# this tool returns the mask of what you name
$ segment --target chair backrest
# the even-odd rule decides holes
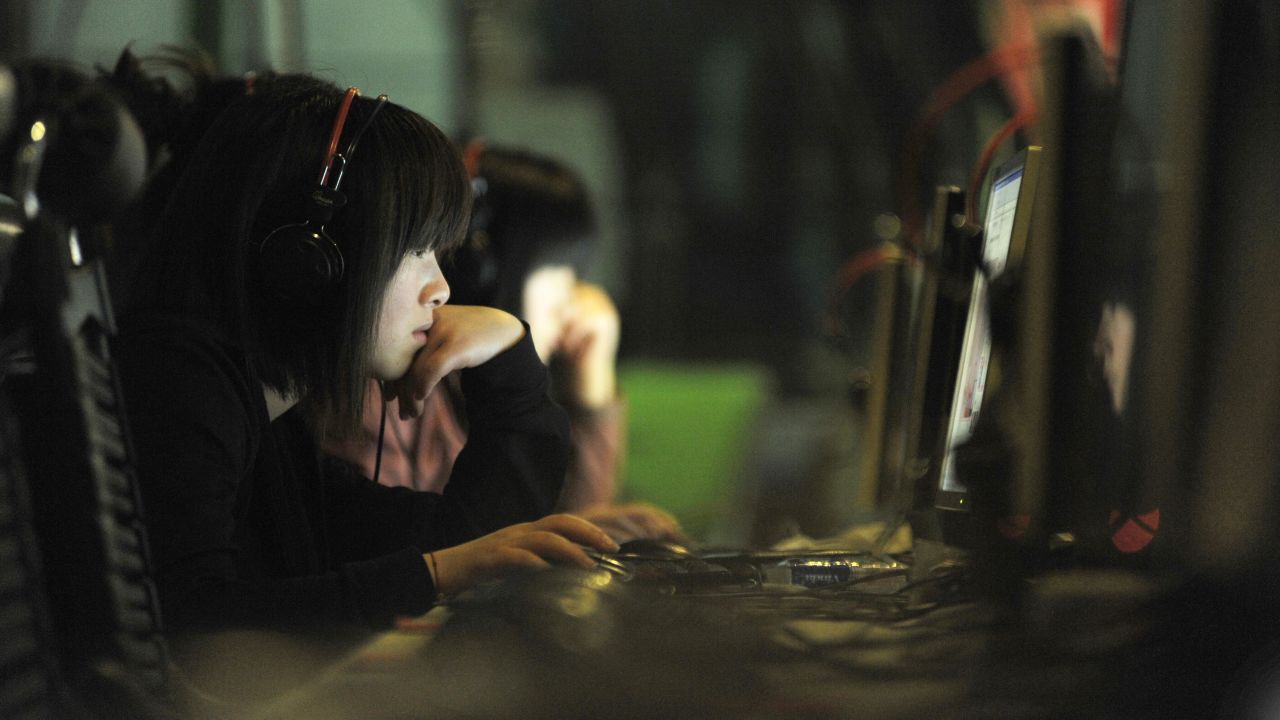
[[[6,479],[1,547],[16,552],[0,554],[7,567],[3,577],[24,584],[24,592],[4,595],[14,601],[23,641],[33,646],[20,676],[10,677],[6,666],[4,695],[28,692],[55,707],[77,707],[149,717],[164,702],[166,656],[122,398],[110,352],[114,324],[102,266],[69,226],[50,216],[26,221],[12,255],[3,258],[9,281],[3,291],[4,400],[3,422],[13,431],[4,437]]]

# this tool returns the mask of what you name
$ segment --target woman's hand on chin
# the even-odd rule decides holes
[[[399,398],[399,412],[402,419],[420,416],[425,398],[445,376],[456,370],[479,366],[515,345],[524,336],[524,326],[515,316],[498,309],[479,306],[443,305],[435,310],[433,323],[427,334],[426,343],[416,355],[407,373],[401,378],[386,384],[387,397]]]

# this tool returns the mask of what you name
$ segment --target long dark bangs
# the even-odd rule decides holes
[[[342,290],[343,308],[334,338],[341,344],[333,349],[338,355],[341,380],[332,396],[326,398],[323,416],[329,419],[330,430],[344,432],[358,427],[367,389],[378,317],[387,286],[407,254],[425,249],[445,253],[462,241],[468,223],[471,201],[470,185],[458,150],[437,127],[414,112],[390,103],[378,115],[356,148],[342,186],[349,203],[336,217],[331,229],[346,258],[346,276]],[[352,110],[350,124],[359,123],[373,107],[373,100],[363,98]]]

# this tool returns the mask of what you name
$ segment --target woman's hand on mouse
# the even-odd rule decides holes
[[[553,564],[574,565],[587,569],[593,568],[596,561],[587,554],[583,546],[603,552],[616,552],[619,546],[600,528],[576,516],[557,513],[532,522],[513,525],[464,544],[436,551],[424,557],[433,575],[437,591],[441,594],[450,594],[517,570],[546,567]]]
[[[425,345],[416,355],[406,375],[386,385],[387,396],[399,398],[400,418],[405,419],[421,415],[425,398],[445,376],[456,370],[480,365],[517,344],[524,334],[524,326],[515,316],[492,307],[442,305],[434,311],[432,325],[427,334]]]
[[[574,513],[604,530],[616,541],[621,542],[637,539],[647,539],[666,540],[681,543],[689,542],[677,519],[669,513],[648,503],[637,502],[635,503],[600,505],[580,510]]]

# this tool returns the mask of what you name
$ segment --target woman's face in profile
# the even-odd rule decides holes
[[[450,290],[433,250],[407,254],[385,290],[378,317],[371,368],[373,378],[388,381],[399,379],[407,372],[416,354],[426,342],[427,333],[434,321],[434,310],[448,301]]]

